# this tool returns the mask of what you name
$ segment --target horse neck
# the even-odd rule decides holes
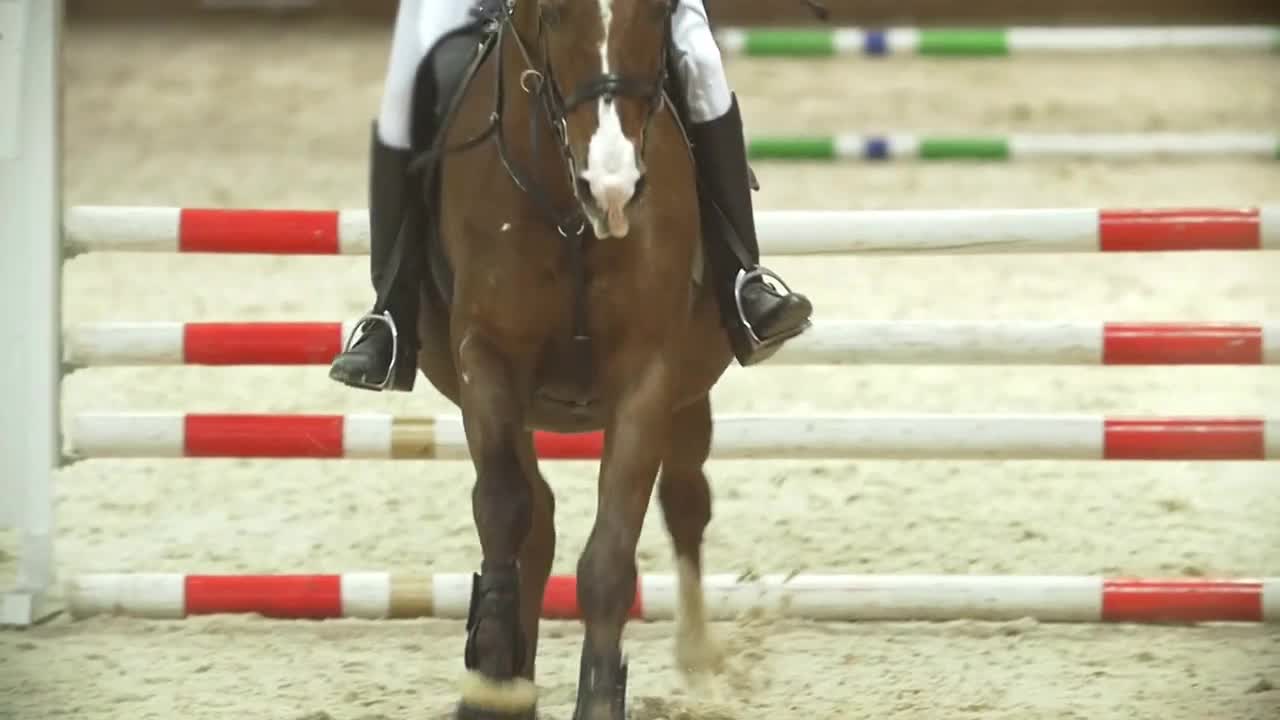
[[[538,0],[520,0],[516,4],[511,17],[513,26],[525,41],[530,44],[530,49],[533,50],[533,44],[537,41],[540,13]]]
[[[521,75],[531,68],[520,48],[521,42],[530,59],[535,63],[539,61],[541,56],[539,31],[540,27],[540,13],[538,0],[522,0],[516,4],[511,16],[511,27],[515,32],[516,37],[508,38],[503,47],[503,82],[509,90],[507,99],[508,112],[517,111],[522,118],[526,115],[525,110],[528,104],[522,100],[528,97],[522,89]]]

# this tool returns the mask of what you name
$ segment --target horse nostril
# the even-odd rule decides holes
[[[575,191],[580,199],[585,200],[592,198],[593,194],[591,186],[589,181],[581,176],[575,179]]]

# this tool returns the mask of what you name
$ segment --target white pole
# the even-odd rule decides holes
[[[53,562],[53,482],[61,451],[59,439],[61,222],[59,66],[63,15],[63,0],[0,0],[0,247],[5,248],[0,273],[0,525],[17,528],[20,543],[16,581],[12,587],[0,586],[0,624],[26,626],[46,615],[46,595],[55,581]]]

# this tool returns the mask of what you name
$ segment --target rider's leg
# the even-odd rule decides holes
[[[703,188],[710,196],[704,204],[704,231],[708,236],[709,254],[719,284],[723,307],[737,359],[745,366],[763,360],[777,350],[781,343],[808,328],[812,307],[810,301],[800,293],[783,292],[764,280],[759,263],[760,255],[753,214],[751,180],[742,121],[737,101],[728,84],[721,55],[711,30],[702,0],[679,0],[672,22],[676,67],[684,91],[691,138]],[[729,234],[736,235],[745,258],[733,248]],[[736,288],[740,276],[746,281],[739,293]],[[706,205],[713,204],[719,213]]]
[[[411,114],[417,71],[424,56],[443,35],[465,23],[471,3],[467,0],[401,0],[397,13],[379,113],[372,134],[370,150],[369,201],[371,250],[370,273],[375,292],[386,285],[385,276],[394,266],[393,250],[406,216],[409,188],[407,168],[410,162]],[[334,359],[329,377],[356,388],[411,391],[416,375],[415,349],[405,342],[397,351],[395,376],[388,377],[393,355],[393,338],[388,324],[371,320],[360,325],[351,347]],[[389,313],[403,337],[416,337],[415,329],[406,325],[416,322],[416,284],[401,282],[398,276],[387,297],[377,297],[374,308],[376,314]]]

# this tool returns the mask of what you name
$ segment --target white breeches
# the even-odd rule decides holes
[[[440,38],[467,22],[473,0],[400,0],[396,20],[377,124],[379,137],[384,144],[406,150],[410,144],[409,119],[415,73],[423,57]],[[673,18],[674,70],[678,72],[688,95],[686,99],[691,121],[697,123],[707,122],[723,116],[732,107],[732,97],[721,55],[710,27],[702,0],[678,0]]]
[[[422,59],[441,37],[466,23],[473,0],[400,0],[395,23],[389,59],[377,124],[379,138],[384,144],[400,149],[407,149],[410,145],[410,114],[415,74]]]
[[[690,121],[699,124],[718,119],[731,109],[733,100],[721,54],[714,38],[702,0],[678,0],[672,23],[673,42],[675,47],[674,68],[680,77],[687,96],[686,101]]]

